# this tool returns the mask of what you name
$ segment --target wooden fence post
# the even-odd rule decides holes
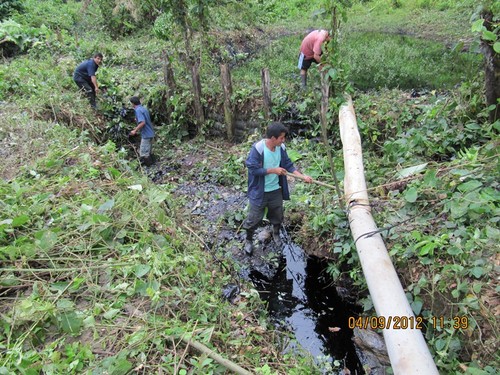
[[[171,122],[172,106],[167,104],[170,99],[174,94],[176,89],[176,83],[174,78],[174,74],[171,62],[170,56],[165,49],[162,54],[163,60],[163,66],[164,82],[166,86],[167,90],[166,91],[165,106],[167,118],[167,122],[169,123]]]
[[[201,101],[201,83],[199,74],[198,63],[194,61],[191,66],[191,74],[193,91],[194,99],[194,104],[197,123],[197,127],[196,132],[198,132],[205,121],[204,113],[203,108]]]
[[[229,67],[225,64],[220,65],[221,78],[221,82],[223,90],[224,100],[224,113],[227,135],[228,140],[233,140],[234,136],[235,129],[234,128],[235,124],[234,117],[233,108],[231,100],[232,94],[232,84],[230,72]]]
[[[272,104],[271,102],[271,98],[270,79],[269,72],[268,68],[264,68],[261,70],[262,86],[263,94],[264,116],[264,117],[267,122],[270,118]]]

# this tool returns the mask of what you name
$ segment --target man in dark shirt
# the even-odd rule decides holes
[[[140,158],[141,164],[148,166],[152,164],[153,160],[151,154],[152,144],[155,133],[153,127],[150,117],[149,111],[141,104],[139,97],[135,96],[130,97],[130,101],[133,105],[135,114],[135,118],[137,125],[130,133],[131,136],[135,136],[139,131],[141,135],[140,154]]]
[[[99,91],[96,76],[96,72],[103,60],[103,56],[101,53],[97,53],[90,59],[86,60],[79,65],[74,71],[73,78],[77,86],[86,94],[89,99],[90,103],[93,108],[96,108],[96,95]]]

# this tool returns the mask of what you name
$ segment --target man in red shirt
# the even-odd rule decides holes
[[[319,64],[320,62],[322,51],[321,47],[324,42],[330,40],[329,32],[326,30],[314,30],[307,35],[303,40],[301,44],[300,51],[298,66],[300,70],[301,80],[302,84],[302,88],[305,89],[307,85],[307,71],[310,67],[313,62]]]

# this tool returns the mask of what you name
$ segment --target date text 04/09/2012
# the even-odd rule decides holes
[[[381,316],[362,316],[358,317],[348,317],[348,326],[351,330],[355,328],[364,329],[423,329],[425,326],[425,321],[423,317],[417,316],[391,316],[387,317]],[[435,329],[444,329],[447,325],[455,329],[466,329],[469,327],[468,316],[457,316],[452,319],[447,321],[443,316],[438,317],[432,317],[428,320],[427,327],[431,326]]]

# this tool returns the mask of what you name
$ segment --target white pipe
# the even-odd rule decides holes
[[[381,236],[371,214],[364,173],[361,143],[352,101],[350,97],[347,103],[342,106],[339,113],[340,131],[343,149],[345,173],[344,186],[347,207],[350,226],[370,294],[378,317],[385,319],[377,322],[373,321],[377,327],[384,326],[383,333],[391,364],[394,374],[408,375],[419,374],[428,375],[439,374],[433,359],[429,351],[421,331],[417,326],[420,321],[416,319],[410,306]],[[363,320],[359,321],[368,327],[373,326],[372,321]]]

